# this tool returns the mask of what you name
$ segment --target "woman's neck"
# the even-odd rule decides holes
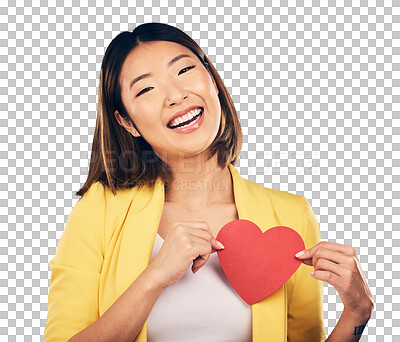
[[[225,203],[234,201],[233,194],[233,184],[229,168],[220,168],[217,164],[216,155],[209,160],[196,165],[192,163],[190,167],[172,167],[173,173],[173,180],[164,187],[165,195],[165,202],[184,205],[187,208],[195,210],[219,203]]]

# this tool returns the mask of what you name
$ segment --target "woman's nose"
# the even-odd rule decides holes
[[[170,106],[173,104],[180,104],[183,100],[187,98],[187,91],[183,88],[179,86],[170,83],[167,89],[167,105]]]

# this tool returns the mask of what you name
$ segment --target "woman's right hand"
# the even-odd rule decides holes
[[[189,267],[193,262],[192,269],[193,274],[200,269],[208,260],[211,254],[222,249],[217,243],[217,241],[213,236],[208,223],[204,221],[177,221],[173,226],[167,235],[157,255],[151,263],[151,267],[157,279],[160,283],[159,285],[164,288],[176,284],[183,276]]]

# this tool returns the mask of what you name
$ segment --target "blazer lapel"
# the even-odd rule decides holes
[[[247,180],[241,176],[234,166],[231,163],[229,166],[231,173],[234,186],[234,193],[239,219],[246,219],[256,223],[263,233],[270,228],[278,225],[271,201],[266,190],[256,183]],[[252,316],[253,338],[253,342],[275,342],[286,341],[287,337],[286,317],[287,313],[286,305],[286,293],[285,284],[266,298],[252,305]]]
[[[118,259],[118,265],[116,275],[116,282],[117,298],[128,288],[145,269],[149,265],[154,243],[162,213],[164,204],[164,185],[160,178],[158,178],[152,190],[145,185],[138,192],[129,207],[127,215],[125,219],[123,234],[120,239],[120,249]],[[147,342],[147,319],[142,329],[135,341],[138,342]]]
[[[163,208],[164,202],[164,191],[163,183],[158,179],[155,184],[154,189],[151,189],[146,186],[139,190],[137,195],[131,204],[125,221],[125,227],[121,241],[119,257],[120,261],[119,264],[121,268],[117,271],[118,279],[117,288],[121,294],[140,274],[150,263],[152,250]]]

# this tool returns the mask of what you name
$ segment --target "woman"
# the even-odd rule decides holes
[[[344,304],[344,310],[336,327],[329,337],[328,341],[358,341],[373,309],[373,298],[361,269],[357,255],[353,247],[321,241],[318,223],[305,197],[263,187],[241,177],[235,168],[242,142],[240,123],[230,96],[217,72],[203,52],[193,40],[177,28],[159,23],[149,23],[138,26],[133,32],[122,32],[110,43],[103,60],[100,77],[98,112],[88,179],[77,195],[82,196],[71,212],[54,258],[49,263],[52,273],[50,284],[45,341],[248,341],[325,341],[322,306],[324,280],[336,288]],[[215,252],[223,248],[215,238],[224,224],[238,218],[252,220],[264,231],[273,226],[284,225],[295,229],[303,238],[306,249],[300,257],[303,262],[293,276],[279,289],[266,298],[250,306],[236,294],[224,275]]]

